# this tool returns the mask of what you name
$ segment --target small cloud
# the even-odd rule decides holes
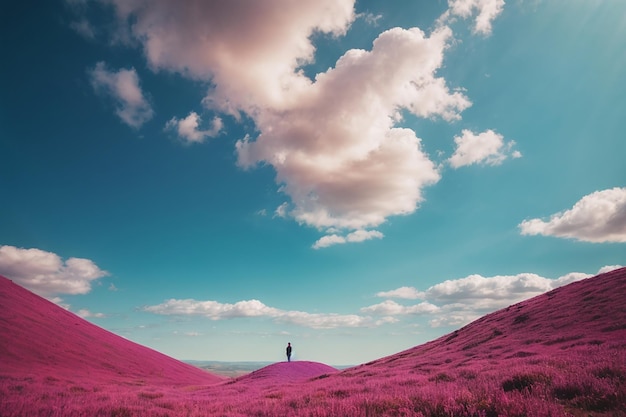
[[[213,119],[210,128],[205,130],[199,129],[199,126],[202,121],[200,116],[196,112],[191,112],[185,119],[177,119],[175,116],[166,123],[165,130],[174,130],[182,141],[187,144],[196,143],[201,143],[205,141],[205,139],[215,137],[223,130],[223,122],[221,118],[216,115]]]
[[[44,297],[50,297],[60,294],[85,294],[90,292],[92,282],[109,274],[105,271],[100,269],[92,260],[80,258],[70,258],[65,261],[59,256],[53,253],[34,248],[28,249],[5,245],[0,247],[0,274],[5,276],[22,286]]]
[[[429,321],[429,325],[434,328],[451,326],[456,327],[464,325],[469,323],[479,318],[481,315],[470,313],[455,313],[439,316]]]
[[[117,106],[116,113],[125,124],[137,129],[153,117],[154,113],[152,108],[145,97],[139,85],[139,78],[134,68],[115,71],[108,70],[104,62],[98,62],[95,68],[89,71],[92,86],[97,92],[101,92],[110,97],[115,101]]]
[[[425,293],[417,290],[413,287],[404,286],[394,290],[383,292],[379,292],[375,295],[378,297],[389,298],[414,299],[424,299]]]
[[[61,307],[62,308],[69,311],[71,306],[71,305],[65,302],[64,301],[61,297],[56,296],[54,297],[46,297],[49,301],[54,303]]]
[[[361,312],[377,315],[393,316],[394,315],[412,315],[433,314],[440,310],[440,308],[428,302],[424,302],[409,306],[405,306],[391,300],[387,300],[377,304],[362,308],[361,307]]]
[[[455,136],[454,140],[456,147],[454,154],[450,157],[448,161],[453,168],[458,168],[464,166],[475,164],[496,165],[500,165],[507,157],[518,158],[522,156],[519,151],[513,151],[514,141],[504,142],[503,136],[491,130],[476,134],[469,130],[464,129],[461,136]]]
[[[344,237],[336,234],[333,234],[324,236],[317,241],[315,243],[312,247],[315,249],[325,248],[333,245],[349,243],[360,242],[373,239],[381,239],[385,236],[381,232],[374,230],[369,231],[363,230],[357,230],[351,233],[350,233]]]
[[[95,39],[95,29],[88,20],[83,18],[77,21],[75,21],[70,24],[70,28],[86,39]]]
[[[281,205],[277,207],[274,213],[274,217],[285,218],[288,216],[288,209],[289,205],[286,202],[281,204]]]
[[[118,291],[118,288],[112,283],[111,283],[108,288],[109,291],[113,291],[114,292]]]
[[[378,26],[379,22],[379,21],[383,16],[380,14],[375,15],[370,12],[366,12],[362,13],[358,13],[355,17],[359,19],[363,19],[368,25],[374,26]]]
[[[454,20],[455,17],[460,17],[464,19],[470,18],[475,16],[473,31],[474,34],[480,34],[484,36],[489,36],[492,32],[492,22],[502,11],[505,4],[505,0],[448,0],[449,8],[439,19],[439,23],[442,24]]]
[[[541,235],[575,239],[581,241],[598,243],[613,242],[626,242],[626,188],[614,188],[595,192],[585,196],[570,209],[566,211],[552,215],[549,220],[535,219],[523,221],[519,226],[522,235]]]
[[[105,318],[106,316],[105,314],[101,313],[94,313],[87,309],[80,309],[75,313],[79,316],[83,318]]]
[[[622,265],[608,265],[603,267],[597,272],[600,273],[605,273],[610,272],[614,270],[619,269],[623,267]]]

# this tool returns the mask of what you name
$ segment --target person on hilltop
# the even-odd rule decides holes
[[[286,348],[286,353],[287,357],[289,363],[290,362],[292,350],[291,343],[288,343],[287,347]]]

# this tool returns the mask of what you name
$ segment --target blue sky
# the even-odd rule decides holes
[[[336,364],[360,364],[434,339],[487,313],[564,284],[625,264],[626,245],[626,121],[626,3],[618,0],[588,1],[457,0],[388,2],[337,0],[248,2],[59,0],[46,2],[22,1],[6,5],[1,28],[3,63],[0,68],[0,273],[108,330],[182,360],[280,361],[287,341],[294,345],[294,358]]]

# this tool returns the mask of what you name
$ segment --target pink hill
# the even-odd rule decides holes
[[[0,279],[0,365],[0,415],[9,417],[40,416],[58,417],[99,416],[199,417],[210,416],[380,416],[431,417],[448,416],[605,417],[626,415],[626,267],[565,286],[485,316],[462,328],[438,339],[393,355],[339,372],[323,364],[302,361],[274,364],[237,379],[215,383],[218,378],[113,335],[38,297],[4,279]]]
[[[564,286],[482,317],[462,328],[438,339],[394,355],[371,362],[362,367],[387,370],[394,369],[442,366],[446,368],[456,368],[468,364],[477,364],[521,358],[542,358],[558,356],[590,346],[626,347],[626,267]]]
[[[291,362],[280,362],[270,365],[238,378],[233,382],[241,384],[253,384],[258,382],[264,384],[275,384],[296,382],[331,374],[338,372],[338,370],[322,363],[306,361],[295,361]]]
[[[57,379],[61,377],[88,378],[92,381],[103,382],[123,382],[140,381],[144,384],[167,384],[174,385],[209,384],[219,382],[222,378],[125,339],[90,323],[72,313],[0,276],[0,341],[0,375],[25,377],[34,376],[46,376]]]

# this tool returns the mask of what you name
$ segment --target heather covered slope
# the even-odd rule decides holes
[[[127,340],[94,325],[0,276],[0,350],[1,376],[15,376],[24,377],[45,375],[57,379],[61,377],[86,377],[99,382],[114,382],[139,380],[153,384],[208,384],[222,381],[219,377]]]
[[[325,365],[312,362],[277,363],[240,378],[216,383],[210,374],[208,383],[200,383],[197,374],[180,369],[180,373],[172,372],[169,362],[161,362],[164,375],[177,375],[177,381],[187,381],[190,385],[168,386],[147,366],[148,377],[121,384],[111,383],[119,373],[140,372],[135,354],[116,356],[114,335],[104,337],[75,316],[49,303],[45,309],[37,296],[37,312],[13,305],[13,311],[21,311],[23,328],[36,328],[42,340],[24,339],[27,332],[11,327],[18,346],[11,346],[2,339],[0,353],[11,366],[9,375],[0,367],[0,416],[122,416],[197,417],[213,415],[226,416],[340,416],[469,417],[488,416],[545,417],[549,416],[600,417],[626,416],[626,268],[622,268],[568,285],[485,316],[462,328],[436,340],[384,358],[339,372]],[[54,372],[64,369],[59,364],[87,364],[78,351],[62,343],[69,352],[60,348],[42,326],[51,324],[41,315],[52,314],[56,321],[79,327],[80,331],[53,324],[62,341],[76,336],[78,344],[87,348],[90,334],[112,345],[108,358],[87,369],[90,375],[78,380]],[[19,360],[29,358],[45,369],[37,374],[32,367],[20,375]],[[7,324],[17,320],[3,309],[0,318],[0,331],[5,332]],[[7,282],[3,281],[0,302],[18,303],[18,299],[6,295]],[[47,355],[44,342],[54,345],[53,354],[47,358],[37,358],[38,352]],[[133,344],[148,359],[154,352]],[[25,299],[31,297],[27,291],[14,293]]]
[[[321,375],[297,386],[249,397],[245,404],[238,404],[234,396],[227,404],[214,404],[211,409],[214,414],[236,409],[232,415],[273,415],[294,416],[303,415],[330,416],[339,415],[362,416],[547,416],[626,416],[626,271],[626,267],[618,270],[574,283],[485,316],[458,330],[436,340],[384,358],[337,373]]]
[[[387,370],[407,365],[412,367],[431,366],[441,363],[449,367],[461,367],[465,364],[475,365],[481,361],[493,362],[499,360],[540,356],[559,356],[580,348],[599,346],[613,346],[626,344],[626,267],[567,285],[487,315],[456,331],[433,341],[394,355],[369,363],[368,368],[383,368]]]

